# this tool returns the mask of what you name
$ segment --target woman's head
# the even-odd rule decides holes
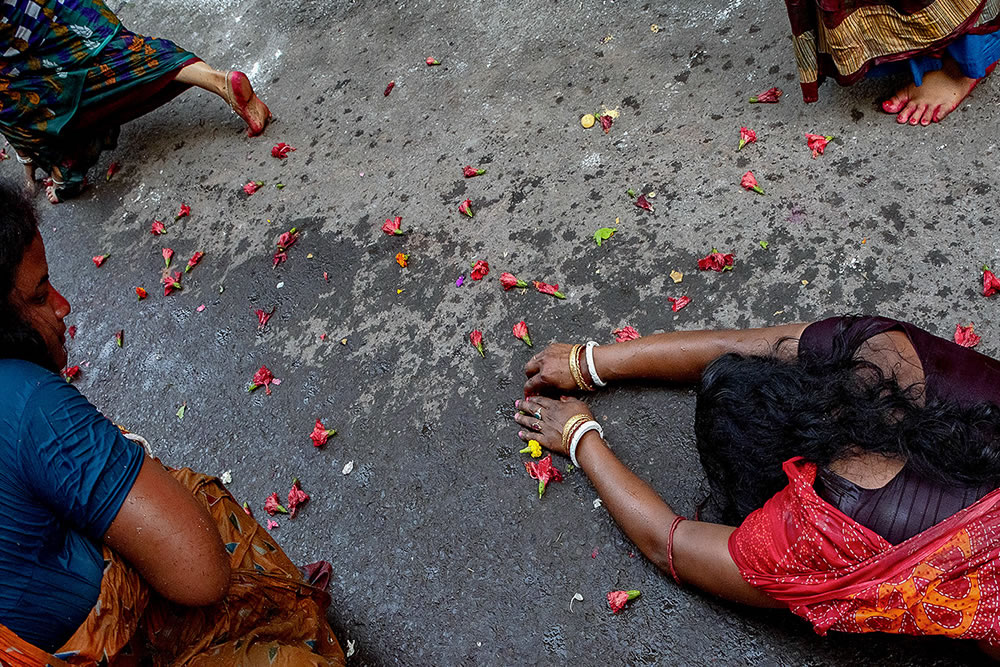
[[[776,356],[724,355],[707,366],[698,393],[695,421],[697,447],[716,503],[727,522],[738,523],[788,483],[780,465],[796,455],[824,467],[842,457],[865,452],[900,458],[924,477],[952,484],[975,484],[1000,481],[1000,408],[988,402],[967,407],[937,401],[921,406],[922,384],[901,388],[895,378],[856,354],[861,341],[846,339],[846,324],[835,334],[833,355],[821,358],[809,356],[787,361]]]
[[[34,208],[19,190],[7,184],[0,184],[0,358],[14,358],[28,360],[55,371],[63,367],[66,363],[64,318],[70,313],[69,304],[49,282],[47,262]]]

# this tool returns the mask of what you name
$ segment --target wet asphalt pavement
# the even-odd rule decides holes
[[[632,324],[643,334],[689,328],[764,326],[861,311],[908,319],[943,336],[972,321],[988,355],[1000,350],[999,301],[981,297],[981,264],[1000,265],[996,218],[998,82],[989,79],[943,126],[900,128],[876,106],[900,82],[880,79],[843,90],[828,82],[817,105],[801,103],[784,9],[739,0],[657,3],[528,0],[522,3],[440,2],[264,2],[260,0],[164,0],[111,5],[133,31],[171,38],[218,68],[244,68],[277,118],[262,138],[246,139],[240,121],[210,94],[195,90],[124,128],[119,146],[91,173],[96,185],[75,201],[52,208],[38,198],[54,281],[74,305],[70,362],[84,365],[78,387],[111,417],[148,438],[165,463],[219,474],[231,470],[230,489],[262,518],[264,497],[299,478],[312,500],[293,521],[281,516],[274,535],[297,563],[326,558],[334,564],[330,618],[343,644],[357,642],[351,665],[557,664],[953,665],[976,659],[974,648],[945,641],[843,636],[818,637],[788,613],[744,610],[677,587],[640,556],[618,529],[579,470],[539,499],[510,419],[531,350],[511,335],[512,324],[526,319],[536,350],[554,341],[612,341],[611,329]],[[620,387],[591,399],[615,452],[681,512],[690,513],[705,491],[692,440],[693,394],[689,388]],[[159,284],[165,245],[175,250],[175,265],[202,250],[206,259],[183,278],[183,291],[164,298]],[[499,286],[500,272],[559,284],[567,300]],[[696,260],[714,248],[736,255],[734,272],[697,272]],[[579,117],[603,106],[621,113],[608,134],[579,126]],[[293,226],[302,231],[285,264],[271,268],[276,238]],[[617,617],[607,609],[606,592],[639,588],[643,596]],[[262,363],[282,381],[270,396],[246,387]],[[814,160],[804,142],[806,131],[835,136],[825,154]],[[777,84],[786,93],[779,105],[747,105],[747,97]],[[339,433],[319,450],[307,439],[317,417]],[[636,209],[626,190],[655,193],[653,213]],[[390,238],[379,230],[384,218],[400,215],[406,235]],[[740,175],[752,168],[767,196],[740,190]],[[735,153],[740,125],[757,130],[759,142]],[[469,279],[469,265],[481,258],[493,269],[481,283]],[[485,359],[467,341],[474,327],[485,332]],[[283,161],[269,155],[278,141],[297,148]],[[674,314],[666,298],[684,295],[693,303]],[[600,227],[618,228],[599,248],[592,235]],[[253,311],[278,308],[262,331]],[[460,170],[467,163],[488,171],[467,181]],[[123,168],[109,183],[102,174],[113,159]],[[470,220],[456,210],[467,197],[477,213]],[[153,219],[166,222],[167,236],[149,234]],[[172,221],[182,201],[191,206],[191,216]],[[265,184],[250,197],[241,188],[248,180]],[[399,251],[410,255],[406,270],[393,259]],[[90,257],[111,253],[100,269]]]

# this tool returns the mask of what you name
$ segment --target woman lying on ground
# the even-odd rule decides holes
[[[844,85],[850,85],[865,77],[901,72],[909,73],[914,80],[881,105],[885,112],[897,115],[897,123],[925,126],[944,119],[970,94],[980,80],[991,72],[1000,56],[1000,4],[986,0],[876,0],[869,2],[839,0],[786,0],[803,94],[806,102],[818,100],[818,85],[828,75]]]
[[[86,186],[86,173],[97,161],[102,150],[115,148],[121,125],[160,106],[193,85],[219,95],[247,124],[250,137],[261,133],[271,116],[267,107],[256,96],[247,76],[240,72],[221,73],[168,40],[145,37],[126,30],[103,0],[8,0],[0,6],[0,84],[0,130],[14,148],[19,161],[24,165],[30,192],[35,190],[35,168],[40,168],[52,179],[45,192],[53,204],[77,196]]]
[[[786,608],[810,621],[816,631],[882,632],[978,639],[986,649],[1000,645],[1000,445],[1000,362],[932,335],[912,325],[878,317],[840,317],[817,322],[738,331],[669,332],[609,346],[554,344],[527,363],[526,399],[517,402],[521,438],[568,456],[587,474],[614,519],[650,560],[679,582],[748,605]],[[575,399],[542,397],[632,379],[698,383],[695,434],[702,463],[726,525],[684,519],[612,454],[585,403]]]
[[[71,306],[50,283],[44,248],[32,207],[14,190],[4,185],[0,190],[0,452],[0,498],[9,511],[0,530],[0,663],[19,665],[96,664],[105,655],[113,666],[143,657],[145,664],[247,665],[343,665],[343,654],[324,616],[330,597],[301,574],[268,534],[240,506],[218,480],[186,469],[172,470],[147,456],[137,437],[122,433],[58,373],[66,362],[64,320]],[[328,564],[306,570],[328,579]]]

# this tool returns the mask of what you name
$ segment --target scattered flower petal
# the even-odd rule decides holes
[[[301,489],[300,481],[295,477],[288,495],[288,507],[290,518],[294,518],[299,508],[310,500],[310,496]]]
[[[611,238],[616,232],[617,228],[604,227],[599,229],[594,233],[593,237],[598,247],[601,247],[603,242]]]
[[[754,131],[746,127],[740,127],[740,139],[737,151],[741,150],[749,143],[756,142],[757,138]]]
[[[523,320],[514,325],[513,330],[513,335],[524,342],[531,348],[532,344],[526,323]]]
[[[320,447],[326,444],[330,436],[336,435],[336,429],[326,429],[326,428],[318,418],[317,418],[313,432],[309,436],[313,442],[314,447]]]
[[[426,58],[425,62],[427,66],[437,66],[442,64],[437,60],[432,57],[427,57],[429,58]]]
[[[456,287],[461,287],[464,283],[465,278],[464,274],[462,274],[456,279],[455,284]]]
[[[474,330],[470,335],[470,339],[471,343],[484,358],[485,356],[483,341],[483,336],[482,332],[478,330]]]
[[[633,326],[627,326],[615,329],[611,332],[615,335],[616,342],[625,342],[637,339],[641,337],[638,331]]]
[[[244,501],[243,505],[243,509],[246,514],[252,518],[253,516],[252,511],[250,507],[248,502]]]
[[[721,272],[727,270],[732,270],[734,259],[732,254],[724,254],[719,252],[713,248],[712,252],[704,258],[698,260],[698,270],[712,270],[717,272]]]
[[[954,342],[961,346],[969,348],[974,347],[981,341],[981,337],[974,333],[974,326],[971,322],[966,328],[957,323],[954,335]]]
[[[637,197],[635,204],[636,207],[652,212],[654,211],[652,204],[648,201],[645,195],[641,194]]]
[[[205,254],[205,253],[201,251],[197,251],[189,260],[185,268],[185,273],[189,272],[200,263]]]
[[[180,207],[179,211],[175,216],[175,221],[176,221],[182,218],[190,215],[191,209],[189,205],[182,203]]]
[[[257,191],[263,186],[263,182],[259,181],[250,181],[243,186],[243,191],[248,195],[253,195]]]
[[[175,272],[172,277],[169,271],[165,273],[165,274],[162,280],[164,287],[164,296],[169,296],[174,290],[182,290],[181,279],[181,273]]]
[[[609,114],[599,114],[597,118],[605,134],[608,134],[614,122],[614,118]]]
[[[342,472],[343,475],[349,475],[353,471],[354,467],[354,460],[350,461],[343,467]]]
[[[81,370],[79,365],[74,365],[66,368],[62,371],[62,375],[67,382],[71,382],[77,378],[80,374]]]
[[[233,479],[231,470],[225,470],[220,476],[220,481],[225,485],[231,484]]]
[[[478,260],[472,265],[472,269],[470,275],[473,280],[478,281],[483,279],[489,272],[489,265],[486,261]]]
[[[749,98],[749,103],[778,103],[781,96],[782,96],[783,92],[780,88],[773,87],[763,92]]]
[[[998,279],[990,269],[984,267],[983,272],[983,294],[985,297],[989,297],[1000,291],[1000,279]]]
[[[613,613],[617,614],[625,607],[626,603],[640,596],[642,594],[637,590],[631,590],[629,591],[612,591],[607,594],[608,603]]]
[[[271,394],[270,384],[278,385],[280,381],[275,379],[272,373],[267,367],[262,365],[258,371],[254,375],[251,384],[248,388],[248,392],[252,392],[262,386],[265,387],[267,396]]]
[[[267,529],[270,531],[275,529],[279,527],[280,524],[272,519],[268,519],[266,525]]]
[[[109,256],[109,254],[105,254],[101,255],[95,256],[92,259],[96,267],[100,267],[106,260]]]
[[[534,479],[538,479],[538,487],[539,499],[543,496],[549,481],[562,482],[563,478],[561,472],[553,466],[551,454],[537,462],[525,461],[524,464],[529,475]]]
[[[262,309],[256,309],[254,312],[258,319],[258,331],[263,330],[269,320],[276,311],[277,307],[276,306],[269,311],[266,311]]]
[[[472,166],[466,165],[463,169],[463,174],[465,178],[471,178],[485,173],[487,169],[478,169]]]
[[[691,301],[691,298],[687,296],[683,296],[679,298],[668,297],[668,301],[672,304],[671,305],[673,312],[676,312],[688,305]]]
[[[122,165],[118,162],[112,162],[109,166],[106,175],[106,181],[110,181],[113,176],[120,171]]]
[[[671,279],[672,279],[674,283],[681,283],[683,279],[684,274],[676,270],[672,270],[669,275]]]
[[[265,511],[271,516],[273,516],[277,513],[287,514],[288,510],[283,506],[280,503],[276,492],[268,496],[264,504]]]
[[[151,226],[151,235],[158,236],[166,233],[166,229],[164,223],[158,220],[154,220]]]
[[[505,272],[500,275],[500,281],[505,291],[508,291],[513,288],[528,288],[528,283],[517,278],[513,274]]]
[[[68,327],[67,332],[71,339],[74,339],[78,329],[75,325],[72,325]]]
[[[174,252],[171,248],[163,248],[161,252],[163,258],[165,263],[165,267],[169,268]]]
[[[295,148],[283,142],[281,142],[272,147],[271,152],[272,157],[280,159],[287,159],[289,152],[297,150]]]
[[[765,194],[762,188],[759,186],[757,181],[752,172],[748,170],[741,179],[740,185],[745,189],[750,190],[762,195]]]
[[[118,330],[115,334],[115,339],[116,343],[119,348],[123,348],[124,338],[124,330]]]
[[[470,199],[466,199],[460,204],[458,209],[460,213],[465,215],[471,218],[474,217],[474,212],[472,208],[472,204]]]
[[[144,288],[140,287],[136,287],[135,292],[137,296],[139,301],[144,300],[148,296],[147,292]]]
[[[386,87],[384,91],[384,96],[387,98],[392,91],[395,85],[395,81],[390,81]]]
[[[401,226],[402,219],[401,216],[397,216],[393,219],[387,218],[381,230],[388,235],[402,235]]]
[[[186,412],[186,403],[182,403],[182,404],[177,411],[176,414],[179,420],[183,420],[184,417]]]
[[[575,601],[583,601],[584,597],[579,593],[575,593],[570,602],[569,609],[572,613],[572,608],[574,600]]]
[[[402,268],[406,268],[408,264],[409,255],[401,252],[400,252],[395,256],[395,260]]]
[[[826,145],[833,139],[833,136],[816,135],[807,133],[805,136],[807,140],[807,146],[812,152],[813,159],[824,153]]]
[[[558,290],[559,286],[558,284],[550,285],[540,281],[534,281],[535,288],[541,293],[548,294],[560,299],[566,299],[565,295]]]
[[[196,308],[196,312],[202,312],[206,309],[206,305],[204,304],[202,304]]]

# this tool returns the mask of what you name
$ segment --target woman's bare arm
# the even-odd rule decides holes
[[[202,606],[216,603],[224,597],[229,588],[230,576],[229,558],[215,523],[189,490],[179,483],[156,461],[146,457],[136,481],[104,538],[109,547],[126,559],[159,594],[176,603],[191,606]]]

